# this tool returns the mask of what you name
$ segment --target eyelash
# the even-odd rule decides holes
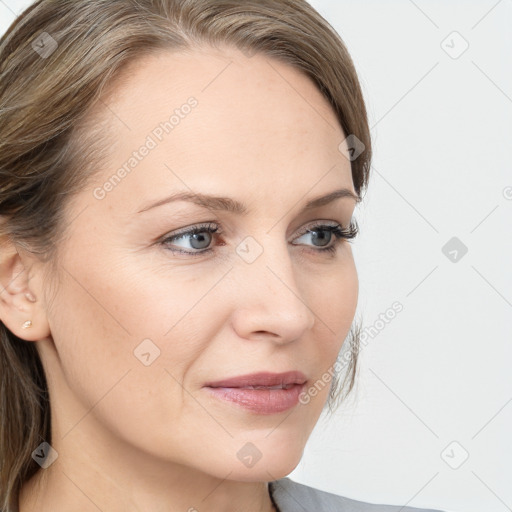
[[[309,227],[298,235],[299,238],[312,231],[327,231],[332,233],[335,237],[334,243],[327,247],[313,250],[317,253],[326,253],[334,254],[342,240],[353,240],[359,233],[359,228],[356,221],[352,220],[348,228],[344,228],[339,224],[333,225],[319,224]],[[219,232],[219,226],[212,223],[207,223],[165,238],[158,242],[172,252],[177,253],[194,256],[202,255],[213,250],[212,247],[198,251],[187,251],[178,249],[174,249],[169,247],[170,242],[192,235],[206,232],[213,234]]]

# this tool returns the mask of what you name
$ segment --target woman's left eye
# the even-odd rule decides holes
[[[209,246],[215,233],[220,234],[218,225],[210,223],[198,226],[164,238],[160,243],[172,252],[190,255],[200,255],[213,250]],[[313,252],[335,252],[339,243],[344,239],[350,240],[356,237],[359,231],[356,221],[354,219],[346,229],[339,224],[318,224],[310,226],[301,233],[297,239],[309,237],[313,240],[321,241],[321,245]],[[190,244],[189,248],[194,250],[182,250],[173,248],[172,246],[176,247],[176,242],[183,240]],[[334,242],[330,243],[333,239],[334,234]],[[293,243],[293,245],[301,245],[299,244]]]

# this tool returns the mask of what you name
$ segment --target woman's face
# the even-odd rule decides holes
[[[303,372],[308,388],[330,370],[353,321],[358,295],[357,275],[350,244],[326,229],[304,234],[304,229],[321,225],[349,227],[356,201],[344,196],[306,210],[308,201],[344,189],[354,192],[349,160],[337,148],[346,137],[329,105],[311,81],[293,68],[259,55],[250,57],[231,49],[211,50],[186,54],[165,54],[149,57],[133,66],[107,102],[102,113],[110,121],[104,139],[110,142],[109,157],[92,184],[69,202],[69,236],[62,241],[58,291],[46,314],[51,335],[37,344],[49,376],[54,432],[52,447],[71,458],[108,458],[130,466],[139,456],[162,464],[179,463],[221,478],[249,481],[277,479],[293,471],[326,401],[330,382],[306,403],[294,401],[292,391],[227,389],[227,398],[241,396],[242,403],[223,398],[223,390],[204,387],[208,383],[259,372]],[[176,193],[223,197],[209,203],[187,200],[163,201]],[[200,233],[170,237],[195,226]],[[334,252],[320,250],[325,246],[335,246]],[[76,446],[88,446],[85,456]]]

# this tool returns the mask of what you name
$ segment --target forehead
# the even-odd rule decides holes
[[[337,186],[344,186],[353,190],[350,163],[338,149],[345,136],[330,105],[310,78],[291,66],[259,54],[249,58],[232,48],[215,49],[205,48],[199,50],[175,53],[165,52],[145,57],[131,64],[123,73],[104,104],[103,115],[108,117],[109,159],[95,186],[102,185],[121,169],[121,181],[109,193],[109,202],[136,195],[140,200],[133,209],[162,189],[168,192],[177,188],[226,195],[240,196],[239,191],[260,192],[263,196],[279,191],[306,192],[322,180],[326,183],[315,190],[317,194]]]

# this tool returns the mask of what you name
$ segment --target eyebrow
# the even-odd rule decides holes
[[[248,210],[245,204],[231,198],[211,195],[193,192],[178,192],[142,208],[136,213],[141,213],[162,205],[177,201],[186,201],[191,202],[201,207],[214,211],[224,211],[234,213],[240,215],[248,215]],[[348,189],[343,188],[309,200],[302,209],[301,213],[326,205],[339,198],[349,198],[353,200],[357,203],[361,202],[361,198]]]

